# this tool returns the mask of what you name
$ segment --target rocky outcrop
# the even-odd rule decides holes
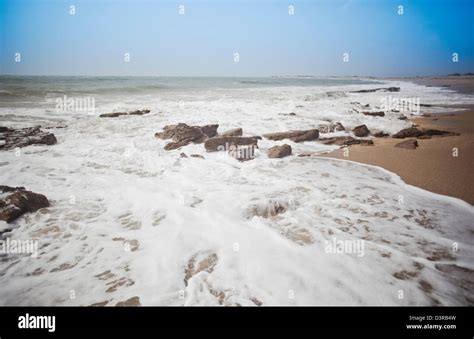
[[[25,147],[31,145],[52,145],[57,143],[57,140],[54,134],[47,132],[41,131],[40,126],[26,128],[14,129],[5,127],[1,127],[0,132],[0,150],[9,150],[14,149],[18,147]]]
[[[285,139],[288,139],[295,142],[313,141],[319,139],[319,133],[318,129],[311,129],[309,130],[289,131],[285,132],[281,132],[265,134],[263,136],[270,140],[277,141]]]
[[[138,110],[130,112],[118,112],[106,113],[99,115],[99,117],[104,118],[113,118],[121,116],[130,115],[143,115],[151,112],[150,111],[149,109],[145,109],[143,110]]]
[[[358,137],[365,137],[369,135],[370,133],[370,132],[366,125],[358,125],[360,126],[356,126],[353,130],[354,135]]]
[[[210,152],[221,151],[227,151],[236,146],[247,146],[258,147],[258,139],[253,137],[232,137],[234,136],[228,137],[219,136],[213,138],[207,139],[204,144],[206,151]]]
[[[361,139],[357,139],[349,136],[340,136],[342,137],[337,137],[321,139],[319,141],[324,144],[330,145],[347,146],[359,144],[360,145],[372,145],[374,144],[372,140]]]
[[[49,201],[44,195],[25,190],[25,187],[18,187],[0,186],[0,219],[9,223],[13,221],[22,215],[28,212],[34,212],[41,208],[48,207],[49,205]]]
[[[343,125],[339,122],[334,124],[333,123],[325,124],[320,124],[318,127],[319,132],[322,133],[330,133],[340,131],[344,131],[345,129]]]
[[[269,158],[282,158],[288,156],[290,156],[292,153],[292,149],[290,145],[286,144],[279,146],[274,146],[268,149],[267,154]]]
[[[164,127],[162,132],[155,133],[155,137],[162,139],[172,139],[172,142],[168,143],[164,148],[166,150],[171,150],[179,148],[187,145],[191,143],[201,143],[208,139],[213,137],[217,135],[217,131],[218,125],[193,126],[189,126],[183,123],[180,123],[176,125],[169,125]]]
[[[418,143],[417,140],[413,139],[408,139],[396,144],[395,147],[403,148],[408,149],[415,149],[418,147]]]
[[[223,133],[219,135],[225,137],[236,136],[242,136],[243,133],[242,128],[234,128],[236,129],[232,129],[224,132]]]

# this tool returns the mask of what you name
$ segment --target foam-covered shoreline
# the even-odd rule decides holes
[[[192,93],[140,102],[140,107],[150,107],[151,114],[108,119],[43,112],[43,120],[60,119],[69,127],[53,130],[59,142],[52,146],[31,146],[23,149],[19,158],[13,151],[3,152],[0,181],[46,194],[52,207],[18,219],[10,236],[19,239],[36,239],[39,243],[39,257],[12,256],[0,265],[1,305],[88,305],[105,301],[110,305],[138,296],[142,305],[463,305],[472,303],[472,294],[463,279],[464,270],[471,270],[474,257],[472,227],[474,209],[465,203],[408,186],[394,174],[376,167],[316,157],[268,159],[265,150],[279,142],[261,139],[255,160],[241,163],[221,153],[206,153],[201,145],[191,144],[180,150],[164,151],[165,142],[152,136],[164,126],[182,121],[192,124],[219,123],[222,130],[239,127],[252,134],[314,127],[328,119],[350,128],[363,122],[372,130],[396,131],[409,124],[395,116],[386,120],[350,113],[349,103],[356,98],[372,106],[379,104],[382,93],[349,94],[341,98],[304,101],[305,96],[317,94],[316,89],[280,88],[255,90],[246,94],[239,90],[218,97],[212,91],[200,98],[194,98]],[[325,242],[333,240],[364,240],[364,256],[325,252]],[[290,143],[295,153],[327,151],[336,147],[313,142]],[[400,95],[412,96],[427,89],[420,86],[391,82],[386,85],[401,85]],[[137,107],[137,103],[122,102],[100,108],[97,113]],[[7,124],[31,124],[35,114],[26,112],[30,118],[15,115]],[[258,216],[258,212],[276,205],[285,211],[269,217]],[[205,159],[178,157],[182,151],[204,155]],[[431,104],[431,93],[421,100]],[[283,115],[295,110],[296,116]],[[363,84],[359,89],[375,87]],[[452,250],[455,242],[460,250]]]

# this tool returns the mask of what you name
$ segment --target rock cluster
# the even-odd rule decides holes
[[[25,147],[31,145],[52,145],[58,142],[54,134],[47,132],[42,131],[39,125],[35,127],[31,127],[25,128],[15,129],[4,127],[0,127],[0,150],[10,150],[19,147]]]

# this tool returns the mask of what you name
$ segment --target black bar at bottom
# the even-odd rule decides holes
[[[7,334],[16,335],[53,335],[77,334],[90,331],[125,332],[132,330],[136,333],[156,328],[236,328],[240,327],[251,328],[312,328],[342,330],[369,330],[384,329],[402,333],[418,335],[434,335],[439,334],[454,338],[457,333],[470,333],[469,338],[474,334],[473,307],[226,307],[139,307],[135,308],[117,307],[92,308],[88,307],[0,307],[0,338],[8,338]],[[20,321],[23,320],[23,327],[42,323],[46,327],[46,318],[32,320],[33,316],[55,316],[53,333],[46,328],[19,328]]]

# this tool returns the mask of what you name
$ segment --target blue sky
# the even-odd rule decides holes
[[[0,0],[0,73],[30,75],[152,75],[175,76],[256,76],[279,75],[369,75],[377,76],[432,75],[474,71],[474,0],[345,0],[297,1],[265,0],[189,1],[91,0],[87,1],[33,0]],[[76,15],[69,15],[70,5],[75,5]],[[452,53],[458,53],[458,63],[452,62]],[[184,5],[185,15],[179,15],[179,5]],[[21,62],[15,62],[15,53],[21,53]],[[349,62],[343,62],[343,53],[349,53]],[[130,62],[124,62],[125,53],[130,53]],[[289,14],[289,5],[294,6],[294,15]],[[398,15],[399,5],[403,5],[403,15]],[[239,62],[234,62],[235,53],[239,53]]]

